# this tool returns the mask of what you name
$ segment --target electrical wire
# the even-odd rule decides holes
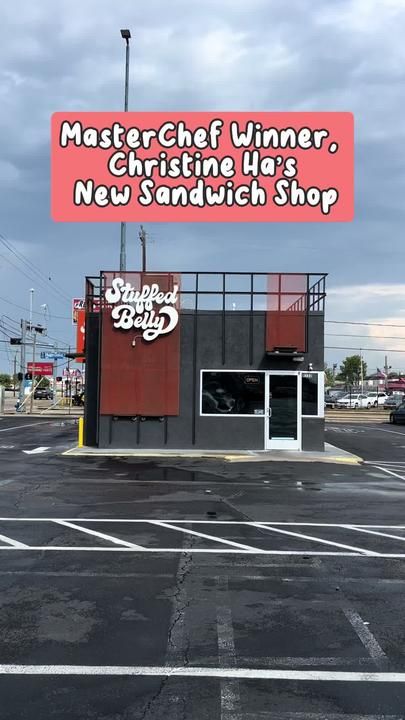
[[[50,276],[47,277],[39,267],[35,265],[32,261],[27,259],[22,253],[15,248],[9,239],[4,236],[4,234],[0,233],[0,241],[20,262],[24,263],[29,270],[36,275],[38,279],[48,287],[49,287],[55,292],[70,303],[70,299],[66,293],[53,282]],[[47,284],[51,282],[51,287]]]
[[[38,284],[38,279],[29,275],[21,268],[13,262],[8,257],[3,254],[0,254],[0,258],[3,258],[7,262],[14,268],[19,272],[25,276],[30,282],[30,283],[34,283]],[[42,291],[46,290],[48,292],[50,288],[43,284],[39,286]],[[61,300],[60,296],[55,297],[55,301],[57,300],[64,303],[66,302],[65,299]]]
[[[0,296],[0,300],[26,312],[30,312],[30,309],[13,302],[4,297]],[[51,317],[52,319],[56,319],[71,320],[71,317],[67,316],[63,316],[57,315],[52,314]],[[42,312],[33,310],[33,314],[42,316],[43,318],[43,314]]]
[[[325,323],[335,324],[356,325],[376,327],[383,327],[400,328],[405,329],[405,325],[393,324],[379,323],[375,323],[355,321],[351,321],[329,320],[325,320]]]
[[[375,336],[365,335],[349,334],[329,333],[325,333],[325,336],[334,337],[356,338],[358,337],[362,338],[366,338],[370,340],[378,339],[391,340],[401,340],[401,341],[405,340],[405,337],[389,336],[380,336],[382,335]]]
[[[404,350],[380,348],[361,347],[362,352],[383,352],[387,354],[390,353],[405,353],[405,348]],[[350,347],[336,346],[325,346],[325,349],[344,350],[354,350],[358,352],[360,350],[359,346]]]

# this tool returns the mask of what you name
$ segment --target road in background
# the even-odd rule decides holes
[[[361,456],[364,460],[378,463],[391,461],[398,462],[405,461],[405,426],[386,423],[377,424],[357,423],[334,424],[330,421],[326,426],[326,440],[348,451]]]

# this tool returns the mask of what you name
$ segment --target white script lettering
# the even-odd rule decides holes
[[[111,312],[114,328],[128,330],[135,328],[141,330],[143,339],[150,342],[161,335],[169,334],[177,325],[179,316],[176,307],[178,296],[178,285],[174,285],[172,291],[161,291],[157,282],[150,285],[143,285],[141,289],[137,290],[129,283],[119,277],[112,280],[111,287],[105,291],[105,300],[110,305],[114,305]],[[156,311],[155,306],[161,305],[160,309]]]

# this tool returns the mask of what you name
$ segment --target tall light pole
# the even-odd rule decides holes
[[[32,325],[33,317],[33,296],[35,291],[32,287],[29,292],[30,292],[30,312],[29,319],[30,325]]]
[[[129,62],[130,48],[129,41],[131,37],[130,29],[121,29],[121,37],[125,40],[126,44],[125,80],[124,110],[123,111],[128,112],[128,99],[129,77]],[[126,270],[126,223],[121,222],[120,254],[120,271],[123,272]]]

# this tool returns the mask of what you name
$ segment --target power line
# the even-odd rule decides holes
[[[0,300],[28,313],[30,309],[13,302],[4,297],[0,296]],[[50,319],[56,319],[71,320],[71,316],[65,316],[55,315],[51,313],[49,313]],[[42,312],[33,310],[33,314],[43,317],[43,313]]]
[[[13,262],[5,254],[0,254],[0,257],[5,260],[14,268],[19,272],[25,276],[31,283],[40,284],[40,290],[48,292],[50,289],[55,295],[54,300],[65,303],[66,301],[65,297],[59,295],[53,287],[46,285],[44,281],[34,276],[28,274],[21,268]]]
[[[32,261],[27,259],[23,254],[14,247],[10,240],[5,237],[4,234],[0,233],[0,241],[18,260],[26,265],[30,270],[30,271],[35,273],[37,277],[55,292],[59,295],[70,301],[70,299],[63,290],[57,287],[53,282],[50,276],[47,277],[39,267],[35,265]],[[48,286],[48,282],[52,282],[52,286]]]
[[[325,323],[335,324],[356,325],[376,327],[383,327],[400,328],[405,329],[405,325],[380,323],[361,322],[351,321],[327,320],[325,320]]]
[[[405,350],[391,349],[371,348],[367,348],[363,347],[360,349],[364,352],[373,352],[396,353],[405,353]],[[359,351],[359,346],[350,347],[336,346],[325,346],[325,349],[351,350]]]
[[[405,337],[389,336],[380,336],[382,335],[375,336],[365,335],[349,334],[329,333],[325,333],[325,336],[342,337],[351,338],[349,337],[358,338],[356,337],[362,338],[366,338],[370,340],[377,339],[384,339],[405,340]]]

